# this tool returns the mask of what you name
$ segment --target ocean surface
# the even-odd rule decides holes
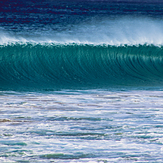
[[[29,0],[25,1],[17,0],[0,1],[0,162],[5,163],[52,163],[50,162],[73,163],[98,163],[123,162],[127,163],[140,162],[151,162],[159,163],[163,162],[163,41],[163,2],[160,0],[101,0]]]

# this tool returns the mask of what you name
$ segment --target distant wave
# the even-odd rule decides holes
[[[40,89],[57,88],[68,88],[105,87],[109,87],[121,85],[128,86],[159,85],[163,85],[163,47],[153,46],[155,45],[124,46],[98,45],[100,46],[90,45],[80,45],[76,44],[62,45],[49,44],[45,45],[37,44],[36,45],[30,44],[18,44],[7,45],[0,45],[0,89],[17,89],[36,88]]]

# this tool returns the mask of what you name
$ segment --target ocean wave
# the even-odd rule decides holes
[[[36,44],[37,45],[29,44],[11,44],[13,45],[0,46],[0,85],[1,89],[33,88],[43,89],[58,88],[64,88],[104,87],[109,87],[121,85],[128,86],[159,85],[163,85],[163,55],[162,57],[163,47],[153,46],[155,45],[123,46],[109,46],[79,45],[75,44],[71,45],[60,45],[50,44],[46,45]]]

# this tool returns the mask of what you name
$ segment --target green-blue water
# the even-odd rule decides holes
[[[163,52],[162,47],[151,45],[125,46],[93,45],[79,45],[75,44],[69,45],[61,45],[49,44],[45,45],[37,44],[36,45],[30,44],[17,44],[5,45],[0,46],[0,77],[1,89],[29,89],[36,88],[40,89],[77,88],[98,88],[105,87],[105,88],[121,86],[140,86],[149,85],[162,86],[163,82],[163,58],[162,54]]]

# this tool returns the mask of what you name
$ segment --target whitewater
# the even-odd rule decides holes
[[[131,0],[109,1],[87,0],[53,1],[49,0],[39,1],[28,1],[24,2],[11,0],[4,2],[0,2],[0,95],[0,162],[21,162],[61,162],[65,163],[70,162],[93,162],[97,163],[116,162],[163,162],[162,154],[163,154],[163,77],[163,3],[160,1],[137,1]]]

